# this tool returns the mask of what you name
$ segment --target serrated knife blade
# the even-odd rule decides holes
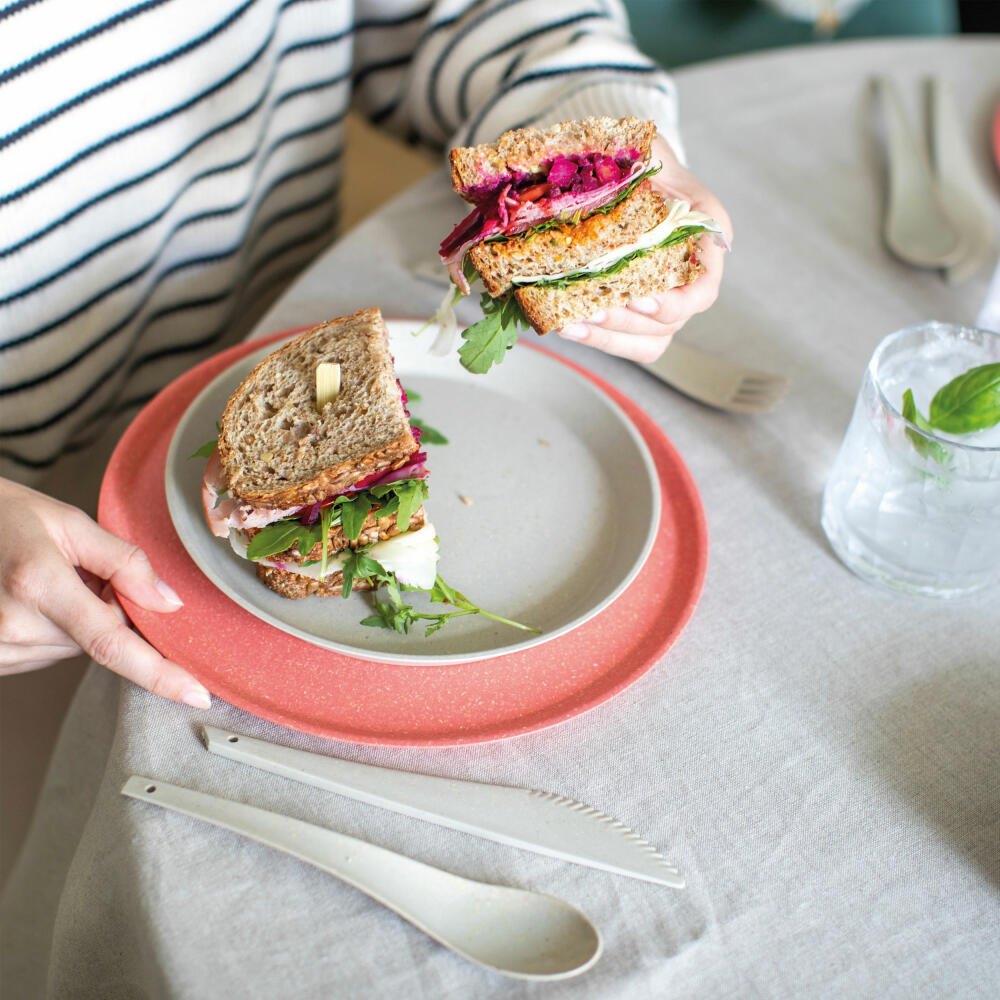
[[[620,821],[595,808],[556,793],[406,772],[320,755],[204,725],[204,743],[210,752],[293,780],[440,825],[541,854],[678,889],[686,885],[679,871],[645,840]]]

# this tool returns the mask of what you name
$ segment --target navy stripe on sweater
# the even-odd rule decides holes
[[[232,83],[249,70],[264,55],[277,33],[277,16],[267,37],[250,58],[221,80],[180,104],[103,139],[81,151],[21,188],[0,197],[0,207],[50,182],[66,170],[103,149],[163,122],[187,110],[208,99]],[[278,53],[268,82],[272,81],[278,64],[285,56],[310,47],[340,41],[350,36],[351,30],[347,29],[334,35],[321,39],[292,44]],[[301,0],[287,0],[289,4]]]
[[[145,2],[123,11],[95,25],[36,54],[30,58],[0,73],[0,85],[43,64],[56,56],[63,54],[76,46],[97,36],[137,16],[150,11],[173,0],[145,0]]]
[[[304,201],[290,205],[263,221],[249,237],[239,239],[236,244],[219,251],[178,262],[162,272],[143,298],[141,303],[116,325],[114,332],[118,332],[135,318],[165,278],[187,269],[220,262],[241,252],[249,253],[256,242],[272,228],[282,222],[330,202],[339,187],[339,181],[335,181],[318,194]],[[154,313],[133,333],[128,346],[113,365],[91,381],[86,391],[43,420],[30,424],[2,430],[3,437],[27,436],[45,430],[71,415],[97,390],[122,370],[122,364],[130,351],[152,321],[180,307],[179,304]],[[273,250],[254,266],[258,271],[273,256],[293,247],[312,234],[308,232],[300,233]],[[329,224],[325,222],[319,231],[329,231]],[[327,215],[336,213],[335,207]],[[246,283],[240,278],[238,285]]]

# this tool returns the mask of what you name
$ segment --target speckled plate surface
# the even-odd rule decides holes
[[[198,394],[177,425],[166,459],[165,482],[169,513],[178,535],[194,562],[229,598],[267,623],[330,650],[381,661],[410,664],[467,662],[550,642],[583,623],[618,597],[640,569],[652,547],[661,514],[655,466],[643,439],[622,410],[590,381],[546,353],[518,349],[485,377],[471,374],[460,366],[456,351],[442,357],[427,354],[429,339],[411,336],[419,322],[388,321],[397,374],[415,398],[410,412],[449,437],[448,445],[428,445],[430,497],[425,508],[441,541],[439,570],[443,578],[490,612],[542,629],[540,634],[514,629],[481,616],[462,617],[426,638],[422,628],[407,635],[359,624],[373,610],[371,597],[286,599],[260,584],[253,566],[208,530],[200,497],[204,462],[188,457],[215,434],[216,423],[232,392],[276,345],[261,347],[232,363]],[[424,595],[412,594],[406,599],[420,610],[434,610]]]
[[[135,625],[163,653],[188,667],[215,695],[264,718],[308,733],[355,742],[392,745],[450,745],[504,738],[552,725],[597,705],[636,680],[662,657],[691,616],[702,587],[707,559],[707,535],[701,502],[689,472],[669,441],[647,415],[607,383],[533,345],[518,346],[503,367],[524,353],[573,372],[621,408],[642,438],[652,458],[656,484],[662,495],[662,510],[647,558],[623,595],[580,624],[544,644],[474,661],[387,663],[331,650],[272,626],[230,599],[198,568],[179,539],[167,508],[164,473],[168,449],[181,417],[210,382],[252,352],[287,335],[282,333],[265,341],[235,347],[203,363],[166,388],[138,415],[115,451],[101,491],[100,523],[144,548],[160,574],[181,594],[186,606],[174,615],[156,615],[122,600]],[[426,394],[413,413],[453,436]],[[440,483],[443,458],[452,445],[431,452],[432,483]],[[447,491],[436,485],[432,496],[436,506]],[[536,443],[540,453],[554,454],[552,443]],[[513,517],[522,498],[511,496],[509,509]],[[507,475],[504,456],[497,454],[498,470]],[[448,540],[444,540],[443,573],[447,568]],[[425,642],[415,634],[407,642]]]

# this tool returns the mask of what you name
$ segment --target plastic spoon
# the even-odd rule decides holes
[[[520,889],[491,885],[460,877],[368,843],[290,817],[141,776],[131,776],[122,788],[122,794],[203,820],[282,851],[340,878],[390,909],[446,947],[470,961],[507,976],[529,980],[557,980],[579,975],[594,965],[603,951],[599,932],[580,911],[555,897]]]
[[[891,81],[883,77],[876,77],[874,83],[880,98],[887,127],[888,157],[888,194],[883,233],[886,244],[897,257],[913,266],[930,268],[947,267],[957,262],[965,252],[965,239],[955,228],[941,203],[940,196],[925,151],[918,142],[907,119],[898,90]]]

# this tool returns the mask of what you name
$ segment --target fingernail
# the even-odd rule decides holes
[[[156,584],[156,588],[163,598],[169,603],[179,608],[183,606],[183,602],[174,590],[163,580],[157,580]]]
[[[596,324],[603,323],[607,318],[607,311],[603,310],[599,310],[589,317],[589,322]]]
[[[211,705],[211,698],[209,692],[204,688],[200,686],[195,686],[189,688],[182,693],[181,698],[182,702],[194,708],[201,709],[208,709]]]
[[[629,307],[638,312],[648,315],[654,315],[659,311],[660,305],[654,298],[647,296],[631,301]]]
[[[567,338],[581,340],[587,338],[589,331],[587,326],[581,323],[573,323],[565,326],[559,331],[560,335]]]

